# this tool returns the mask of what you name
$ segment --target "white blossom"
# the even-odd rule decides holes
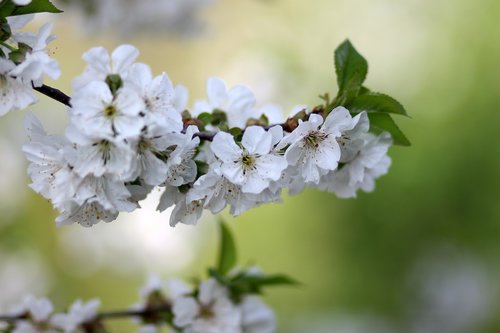
[[[180,223],[191,225],[196,225],[202,214],[204,205],[203,200],[187,200],[188,194],[182,192],[176,187],[167,185],[164,192],[161,197],[157,210],[161,212],[174,205],[170,218],[170,224],[172,227]]]
[[[197,126],[189,126],[184,134],[181,133],[177,134],[171,134],[168,136],[171,144],[174,148],[173,151],[168,154],[167,163],[167,176],[166,181],[169,185],[176,186],[180,186],[194,181],[197,173],[197,167],[195,162],[193,159],[200,141],[199,137],[193,137],[198,131]]]
[[[132,65],[139,55],[139,51],[134,47],[125,43],[116,48],[110,55],[106,49],[102,47],[96,47],[91,49],[84,54],[83,58],[88,64],[83,74],[73,80],[73,89],[76,92],[91,82],[96,81],[104,81],[108,75],[114,74],[119,75],[122,79],[126,79],[126,75]]]
[[[342,107],[339,107],[331,111],[324,121],[321,115],[311,114],[308,121],[301,121],[295,130],[280,142],[279,147],[286,149],[285,156],[290,165],[295,166],[306,183],[318,184],[321,176],[332,170],[336,169],[341,156],[341,149],[337,141],[344,131],[352,130],[359,120],[360,115],[352,118],[348,110]]]
[[[276,319],[273,311],[268,306],[264,304],[258,296],[245,296],[240,305],[242,315],[242,333],[273,333],[276,329]]]
[[[364,143],[356,157],[336,172],[330,173],[323,177],[321,188],[336,193],[337,196],[344,198],[355,197],[357,190],[361,188],[364,192],[370,192],[374,190],[375,184],[374,180],[387,173],[391,163],[391,159],[387,155],[388,149],[392,143],[392,137],[387,133],[383,133],[377,137],[369,133],[364,135]]]
[[[53,310],[53,306],[50,300],[46,298],[36,298],[32,295],[28,295],[23,299],[22,303],[15,307],[10,311],[11,315],[18,316],[28,314],[29,319],[17,321],[13,333],[53,333],[54,331],[50,329],[43,329],[44,324],[49,320]]]
[[[243,128],[250,117],[251,119],[252,109],[255,104],[255,98],[252,92],[247,87],[240,85],[238,85],[228,90],[224,81],[218,78],[212,77],[207,80],[207,93],[208,101],[197,101],[194,106],[193,113],[196,116],[204,112],[212,113],[215,110],[219,110],[225,112],[229,127],[238,127]]]
[[[46,75],[55,80],[60,76],[61,72],[58,62],[50,57],[47,52],[47,45],[56,38],[51,34],[52,24],[48,23],[41,27],[38,35],[27,33],[14,35],[15,42],[22,42],[28,45],[32,49],[25,54],[25,59],[13,69],[11,70],[10,74],[29,84],[33,83],[34,86],[38,87],[42,85],[43,81],[43,76]]]
[[[283,170],[288,166],[285,159],[272,153],[273,147],[273,138],[272,134],[266,131],[262,127],[256,126],[250,126],[245,130],[240,147],[234,142],[232,135],[224,132],[220,132],[214,137],[211,148],[215,155],[220,159],[222,163],[220,168],[222,173],[228,180],[237,185],[241,185],[242,192],[249,193],[258,194],[268,187],[271,181],[275,181],[279,179]]]
[[[85,303],[80,300],[78,300],[71,305],[69,309],[68,313],[62,313],[56,314],[52,317],[51,322],[54,326],[60,329],[65,333],[82,333],[85,331],[79,327],[80,325],[93,320],[97,316],[97,311],[100,307],[100,301],[96,298]]]
[[[37,99],[30,88],[24,84],[18,79],[14,78],[9,73],[17,67],[13,62],[0,57],[0,117],[11,111],[23,109],[37,101]]]
[[[142,99],[132,87],[124,87],[117,91],[115,97],[106,83],[99,81],[95,81],[82,88],[73,96],[70,114],[72,123],[82,131],[88,135],[97,136],[104,138],[123,139],[134,138],[139,136],[144,125],[144,121],[140,115],[144,108],[144,104]]]
[[[72,168],[66,159],[65,153],[70,143],[66,138],[58,136],[48,135],[39,121],[32,113],[28,113],[25,120],[25,128],[30,142],[24,144],[22,148],[25,154],[27,159],[31,162],[28,168],[28,173],[32,180],[31,188],[44,197],[52,201],[55,206],[66,200],[75,182],[78,181],[73,173]]]
[[[127,76],[127,81],[124,83],[134,86],[139,95],[143,100],[145,109],[144,115],[140,114],[145,117],[145,123],[148,127],[157,125],[163,127],[166,132],[181,132],[183,128],[182,119],[178,110],[176,110],[175,91],[168,75],[164,73],[153,78],[150,67],[144,64],[137,63],[131,66]]]
[[[241,325],[241,314],[238,308],[229,299],[227,290],[221,286],[213,279],[203,281],[200,285],[197,298],[186,296],[177,298],[173,300],[174,324],[178,327],[182,328],[184,333],[235,333],[242,332]]]
[[[230,212],[232,215],[237,216],[250,209],[258,205],[258,199],[260,195],[249,193],[245,193],[241,190],[241,186],[233,184],[219,172],[212,171],[202,176],[194,183],[193,188],[187,193],[187,202],[198,201],[204,202],[204,208],[208,209],[214,214],[216,214],[223,210],[227,205],[231,205]]]
[[[69,126],[66,132],[68,138],[75,146],[75,153],[68,155],[70,162],[74,167],[75,172],[82,177],[89,175],[93,175],[99,177],[108,174],[123,181],[129,181],[132,174],[134,173],[132,161],[136,156],[134,150],[124,141],[114,141],[110,139],[104,139],[98,136],[87,136],[81,133],[73,126]]]

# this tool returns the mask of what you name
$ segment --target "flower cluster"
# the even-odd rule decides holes
[[[276,328],[276,321],[273,311],[263,303],[259,296],[251,293],[236,294],[212,277],[202,281],[193,289],[181,280],[169,280],[168,287],[170,301],[164,296],[163,283],[156,277],[152,277],[142,290],[143,302],[133,308],[151,309],[166,304],[171,304],[172,318],[171,325],[179,332],[188,333],[273,333]],[[156,333],[164,323],[160,318],[156,319],[153,317],[143,322],[140,332]],[[249,271],[244,274],[256,274],[260,273]]]
[[[5,318],[8,318],[7,322],[9,323],[5,329],[6,332],[19,333],[86,333],[90,331],[84,328],[89,323],[97,323],[97,311],[100,306],[100,301],[95,299],[85,303],[80,300],[78,300],[72,304],[67,312],[61,313],[54,313],[54,308],[50,300],[46,298],[37,298],[30,295],[25,297],[21,303],[10,310]],[[89,332],[97,332],[97,330],[92,330]]]
[[[243,85],[228,89],[222,79],[210,78],[207,84],[208,101],[196,101],[192,113],[186,112],[187,90],[181,86],[174,87],[165,73],[154,77],[147,65],[134,62],[140,52],[130,45],[121,45],[110,55],[104,48],[94,48],[83,55],[88,64],[83,74],[74,79],[68,128],[64,137],[47,135],[36,118],[29,114],[25,125],[30,141],[22,147],[30,163],[29,173],[33,181],[31,187],[50,201],[61,213],[57,220],[60,225],[76,222],[84,226],[91,226],[102,220],[112,222],[120,212],[132,212],[154,187],[164,188],[158,208],[161,212],[173,206],[170,223],[196,224],[204,209],[216,214],[229,205],[234,216],[263,203],[279,201],[284,187],[294,194],[309,186],[336,193],[339,197],[354,197],[358,189],[372,191],[375,179],[387,172],[390,162],[387,151],[392,139],[386,132],[378,136],[370,133],[369,119],[364,111],[353,116],[343,107],[318,112],[303,110],[283,124],[269,126],[268,119],[275,116],[270,108],[257,109],[254,94]]]
[[[23,15],[0,19],[0,110],[0,116],[6,115],[9,111],[23,109],[36,102],[37,99],[33,92],[32,88],[41,86],[45,75],[53,79],[57,79],[60,75],[60,69],[57,61],[50,57],[47,49],[48,45],[55,37],[51,34],[52,24],[49,23],[42,26],[37,34],[19,31],[33,18],[33,15]],[[20,0],[15,3],[21,3]]]
[[[141,301],[132,306],[128,310],[98,313],[100,302],[97,298],[86,302],[78,300],[72,304],[66,312],[54,313],[54,308],[50,300],[46,298],[25,297],[21,304],[12,308],[6,315],[0,317],[0,331],[19,333],[108,333],[104,320],[111,317],[128,317],[136,322],[140,326],[138,333],[156,333],[161,331],[162,327],[168,326],[181,333],[273,333],[276,328],[276,320],[273,311],[254,293],[240,293],[236,294],[213,278],[206,279],[193,288],[180,280],[169,280],[165,289],[164,283],[156,276],[152,276],[144,287],[140,290]],[[244,273],[246,277],[264,276],[252,269]]]

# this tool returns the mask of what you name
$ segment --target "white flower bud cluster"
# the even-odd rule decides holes
[[[0,43],[0,116],[6,115],[9,111],[23,109],[37,101],[37,99],[32,90],[32,87],[41,87],[45,75],[55,80],[59,77],[61,72],[57,61],[51,58],[48,53],[48,44],[56,38],[50,34],[53,25],[49,23],[42,26],[37,34],[19,31],[33,18],[33,15],[21,15],[7,18],[8,26],[12,30],[10,37],[6,40]],[[17,1],[18,4],[26,4],[26,1]]]
[[[6,331],[14,333],[97,333],[108,332],[104,321],[108,318],[127,317],[139,325],[138,333],[159,333],[167,325],[181,333],[273,333],[276,329],[276,319],[273,311],[257,295],[245,293],[235,299],[228,288],[220,284],[213,278],[207,279],[201,282],[193,289],[181,280],[169,280],[165,289],[164,282],[156,276],[151,276],[146,284],[140,291],[141,301],[126,310],[98,313],[101,303],[99,299],[93,299],[87,302],[75,301],[66,312],[54,313],[54,308],[50,299],[26,296],[21,303],[0,317],[0,331]]]
[[[276,329],[276,319],[273,311],[263,302],[259,296],[248,294],[242,296],[235,301],[227,287],[219,284],[213,277],[200,282],[194,290],[180,280],[168,280],[168,293],[170,297],[171,310],[173,315],[172,325],[179,333],[273,333]],[[164,292],[163,284],[161,280],[153,276],[142,290],[144,304],[133,307],[139,309],[147,309],[147,302],[158,302]],[[147,333],[160,333],[161,323],[144,324],[138,332]]]
[[[238,86],[228,90],[222,80],[215,78],[208,79],[207,89],[208,101],[196,101],[191,117],[183,120],[182,113],[186,109],[187,93],[180,85],[174,88],[166,73],[154,78],[148,65],[134,62],[140,52],[130,45],[121,45],[111,55],[103,48],[90,49],[83,57],[89,63],[83,74],[74,80],[74,91],[69,112],[70,122],[64,137],[47,135],[34,115],[28,115],[25,126],[30,140],[23,148],[30,163],[28,171],[33,181],[31,187],[50,201],[61,213],[56,222],[60,225],[76,222],[84,226],[92,226],[101,220],[110,222],[116,218],[119,212],[130,212],[139,207],[138,203],[156,186],[164,189],[158,208],[161,212],[173,206],[170,223],[174,227],[178,222],[195,225],[205,208],[215,214],[229,206],[232,214],[237,215],[260,204],[279,201],[284,187],[294,194],[309,186],[336,193],[339,197],[354,197],[358,189],[370,192],[374,187],[374,180],[387,172],[390,162],[387,151],[392,141],[386,132],[378,136],[369,133],[369,120],[365,112],[352,116],[344,107],[337,107],[324,118],[312,112],[305,121],[299,120],[295,129],[285,132],[282,125],[268,126],[255,125],[244,127],[263,114],[255,108],[255,98],[249,88]],[[222,115],[223,122],[203,124],[213,132],[204,137],[193,123],[210,114],[214,118]],[[238,127],[240,135],[229,134]]]
[[[14,333],[86,333],[82,325],[92,321],[96,318],[98,310],[100,306],[100,301],[96,299],[91,300],[86,303],[78,300],[72,304],[67,312],[61,313],[54,313],[54,309],[50,300],[46,298],[37,298],[30,295],[25,297],[21,303],[10,310],[8,314],[12,318],[18,318],[18,320],[12,321],[8,331]]]

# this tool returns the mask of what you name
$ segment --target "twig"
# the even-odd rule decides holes
[[[35,87],[33,84],[33,89],[57,101],[69,107],[71,107],[71,98],[63,92],[55,88],[45,85],[39,86],[41,87]]]

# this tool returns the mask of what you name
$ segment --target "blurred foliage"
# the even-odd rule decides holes
[[[394,161],[389,174],[380,180],[374,193],[360,194],[356,200],[339,200],[330,194],[309,190],[298,196],[284,198],[284,204],[264,206],[229,221],[236,233],[241,263],[256,263],[266,271],[286,273],[305,284],[301,287],[272,290],[267,298],[281,319],[281,332],[291,332],[296,322],[292,318],[321,313],[328,315],[336,312],[371,313],[399,322],[405,321],[405,309],[413,300],[407,297],[408,273],[420,255],[437,244],[452,244],[477,256],[489,270],[492,280],[500,281],[500,178],[499,111],[500,61],[500,3],[494,0],[380,1],[359,0],[353,1],[222,1],[207,14],[211,29],[197,40],[187,42],[166,40],[160,38],[129,40],[142,50],[141,61],[152,64],[155,71],[167,70],[174,82],[181,82],[192,89],[192,97],[202,98],[205,79],[212,74],[226,78],[230,84],[244,83],[255,89],[262,102],[274,101],[289,107],[299,103],[318,104],[317,94],[336,90],[331,59],[332,49],[347,37],[370,62],[368,85],[390,93],[404,105],[413,119],[400,119],[401,127],[413,141],[410,148],[394,147],[390,153]],[[144,275],[123,275],[104,269],[86,277],[71,276],[58,262],[59,242],[50,205],[37,196],[29,195],[17,211],[0,218],[1,253],[29,248],[42,255],[53,281],[48,293],[60,307],[76,298],[101,297],[107,309],[133,304]],[[92,38],[80,36],[69,18],[57,23],[58,47],[55,55],[61,62],[64,75],[58,86],[69,91],[71,77],[82,71],[81,52],[97,44],[112,47],[123,41],[108,35]],[[199,275],[215,258],[215,223],[204,221],[212,225],[191,269],[178,273],[183,276]],[[62,110],[43,98],[36,112],[44,119],[58,118]],[[498,315],[479,332],[499,332],[500,319]],[[9,115],[9,126],[21,129],[21,116]],[[28,192],[27,180],[16,188]]]

